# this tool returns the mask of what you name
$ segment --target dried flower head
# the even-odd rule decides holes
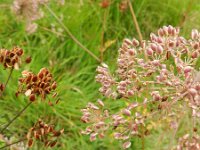
[[[28,133],[27,136],[28,142],[28,146],[30,147],[32,146],[34,142],[39,141],[43,143],[47,147],[53,147],[57,144],[58,138],[59,137],[63,134],[64,130],[64,129],[59,130],[55,130],[54,126],[52,125],[45,124],[42,120],[39,119],[37,123],[31,128],[30,128]]]
[[[190,119],[199,119],[200,115],[200,81],[199,72],[197,68],[197,61],[200,55],[200,32],[197,30],[192,30],[190,39],[186,39],[180,35],[180,31],[179,28],[168,26],[164,26],[158,30],[157,34],[151,33],[150,36],[150,40],[140,42],[134,38],[135,39],[124,39],[123,43],[119,50],[119,55],[117,61],[117,67],[116,71],[112,73],[107,65],[103,64],[97,68],[97,72],[96,81],[102,85],[99,90],[105,97],[120,100],[127,104],[120,106],[119,110],[112,114],[110,114],[105,123],[109,129],[115,129],[111,131],[114,132],[114,138],[123,141],[123,147],[127,148],[131,146],[130,139],[134,136],[139,137],[148,135],[151,124],[151,122],[158,122],[164,126],[169,125],[169,128],[178,129],[177,121],[179,121],[180,115],[183,111],[183,106],[186,106],[193,117]],[[99,120],[103,115],[103,111],[99,111],[102,113],[97,116]],[[144,52],[148,56],[144,60]],[[92,122],[84,121],[90,124]]]
[[[0,49],[0,63],[6,68],[11,68],[18,69],[22,61],[21,62],[21,58],[24,52],[23,49],[22,49],[18,47],[14,47],[12,50],[2,49]]]
[[[23,71],[22,74],[23,77],[19,79],[19,86],[18,90],[16,94],[17,95],[21,93],[23,93],[27,96],[28,96],[30,101],[34,101],[36,100],[36,96],[40,96],[43,100],[47,98],[48,95],[51,95],[51,98],[55,99],[57,95],[57,94],[55,91],[57,87],[57,83],[54,80],[52,75],[47,68],[42,68],[37,75],[29,71]],[[49,105],[53,105],[53,104],[48,97],[49,101]],[[56,100],[56,103],[58,103],[58,100]]]
[[[184,150],[182,149],[187,150],[199,150],[200,148],[200,136],[195,134],[195,135],[192,136],[188,134],[183,135],[185,136],[179,138],[178,144],[175,149],[176,150]]]
[[[37,24],[32,22],[35,21],[43,17],[43,13],[40,9],[40,5],[41,5],[48,2],[48,0],[14,0],[12,8],[13,12],[19,17],[23,19],[25,19],[26,23],[26,30],[28,33],[32,33],[36,31],[37,27]]]
[[[100,3],[100,7],[105,8],[109,7],[110,5],[110,0],[102,0]]]

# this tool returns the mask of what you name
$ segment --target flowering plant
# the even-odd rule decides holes
[[[179,127],[179,121],[183,115],[180,115],[186,112],[182,110],[186,107],[191,117],[192,122],[194,122],[193,129],[197,124],[197,120],[200,116],[200,74],[198,71],[197,64],[200,53],[200,34],[197,29],[192,30],[190,39],[187,39],[181,36],[179,28],[177,28],[170,26],[165,26],[159,29],[157,34],[151,33],[150,36],[150,40],[144,40],[140,42],[134,38],[133,40],[127,39],[124,40],[119,50],[119,55],[117,61],[117,69],[113,74],[107,65],[103,64],[97,68],[97,72],[96,81],[102,85],[99,90],[105,98],[111,99],[114,101],[122,101],[124,104],[117,110],[112,110],[106,107],[102,100],[98,100],[98,105],[89,102],[85,109],[82,109],[83,115],[81,119],[83,122],[88,124],[88,127],[81,133],[90,135],[90,140],[92,141],[96,140],[96,137],[102,138],[108,133],[107,131],[112,130],[112,134],[115,139],[123,141],[123,148],[129,148],[131,145],[131,137],[138,137],[143,139],[151,133],[150,126],[152,121],[157,122],[166,118],[170,118],[163,122],[163,124],[177,131]],[[180,138],[180,144],[174,149],[179,149],[188,138]],[[193,145],[198,146],[199,144],[198,140],[187,140],[193,142]],[[190,143],[183,146],[188,148],[192,145]]]

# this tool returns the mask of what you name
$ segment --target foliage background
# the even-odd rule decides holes
[[[0,125],[2,125],[12,118],[15,114],[25,106],[28,100],[22,96],[17,99],[14,94],[18,85],[17,80],[22,70],[27,69],[36,72],[42,67],[47,67],[52,71],[58,82],[58,87],[62,98],[60,103],[53,107],[49,107],[48,104],[40,101],[39,100],[34,104],[16,121],[9,128],[7,132],[8,137],[20,138],[33,124],[39,117],[56,124],[57,128],[65,128],[65,133],[62,137],[59,146],[54,149],[67,150],[79,149],[84,150],[114,150],[121,149],[121,143],[117,142],[108,136],[103,140],[98,140],[92,143],[89,141],[89,137],[81,135],[80,132],[85,126],[80,120],[81,115],[80,110],[90,101],[94,102],[99,98],[103,98],[98,92],[99,85],[95,81],[95,70],[99,63],[74,43],[64,31],[60,37],[51,31],[52,26],[55,26],[56,30],[63,30],[59,23],[55,19],[44,7],[45,17],[37,21],[39,28],[34,34],[28,35],[25,31],[25,25],[23,21],[19,21],[16,17],[10,10],[12,0],[0,0],[0,47],[10,49],[16,44],[24,49],[26,54],[31,55],[33,60],[31,64],[18,71],[13,74],[11,82],[9,82],[5,95],[0,101]],[[66,0],[64,7],[59,5],[57,1],[51,1],[49,7],[61,18],[63,22],[81,43],[93,52],[96,56],[100,56],[99,48],[100,50],[102,30],[103,16],[106,10],[107,14],[105,29],[105,41],[108,42],[114,40],[113,44],[105,50],[104,61],[112,67],[114,67],[118,49],[123,39],[127,37],[130,38],[134,37],[138,38],[129,9],[124,12],[120,12],[119,7],[119,0],[112,0],[112,5],[106,9],[102,9],[99,5],[100,1],[92,0],[82,0],[82,6],[79,0]],[[151,32],[155,32],[158,28],[164,25],[169,25],[178,26],[182,23],[182,35],[188,37],[191,29],[195,28],[200,29],[200,0],[134,0],[133,5],[144,39],[148,39]],[[153,134],[146,141],[145,146],[147,150],[155,149],[159,150],[161,146],[157,140],[158,134]],[[0,82],[5,81],[8,75],[8,71],[3,70],[2,65],[0,68]],[[114,103],[109,100],[105,100],[106,105],[114,109],[120,105],[118,102]],[[132,149],[141,149],[141,140],[133,139],[134,143]],[[32,149],[46,149],[37,143]]]

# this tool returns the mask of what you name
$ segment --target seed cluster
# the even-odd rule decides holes
[[[184,135],[184,136],[179,138],[179,141],[177,147],[173,150],[184,150],[182,149],[189,150],[199,150],[200,148],[200,136],[198,135],[194,135],[192,136],[188,134]]]
[[[31,128],[30,128],[28,133],[27,136],[28,142],[28,146],[31,147],[33,145],[34,141],[39,141],[43,143],[47,147],[53,147],[57,144],[58,138],[58,137],[62,135],[64,131],[64,129],[60,130],[55,130],[54,126],[52,125],[45,124],[42,120],[39,119],[37,123]]]
[[[103,64],[97,68],[97,72],[96,81],[101,84],[99,91],[106,97],[110,99],[117,99],[127,104],[120,106],[119,110],[109,116],[102,124],[109,126],[108,130],[113,128],[112,132],[114,132],[114,138],[123,141],[123,147],[127,148],[131,146],[130,138],[134,136],[140,137],[149,135],[149,126],[151,126],[150,120],[156,122],[162,122],[163,126],[169,124],[172,128],[176,128],[181,114],[185,111],[182,111],[184,105],[189,108],[194,120],[200,118],[200,75],[199,70],[196,69],[198,59],[200,55],[200,33],[197,29],[192,30],[190,39],[186,39],[180,35],[180,29],[170,26],[164,26],[158,30],[157,34],[151,33],[150,36],[150,40],[140,42],[134,38],[133,40],[125,39],[122,44],[119,50],[119,55],[117,61],[117,67],[116,71],[112,73],[107,65]],[[97,124],[89,120],[85,121],[83,122],[90,124]],[[100,113],[96,119],[100,119],[103,114],[103,110],[101,115]],[[82,117],[87,118],[85,114],[84,112]],[[144,53],[146,54],[147,58],[144,58]],[[180,101],[182,105],[178,105]]]
[[[0,51],[0,63],[6,68],[13,68],[18,69],[20,64],[21,64],[21,57],[23,54],[23,49],[16,47],[15,46],[12,50],[2,49]]]
[[[23,71],[22,74],[23,77],[19,79],[19,86],[18,90],[16,94],[18,97],[18,94],[23,93],[27,96],[29,96],[30,101],[34,101],[36,100],[36,96],[40,96],[43,100],[47,98],[47,95],[51,94],[52,98],[56,98],[57,94],[55,91],[57,86],[57,83],[53,80],[53,76],[52,75],[47,68],[42,68],[39,72],[39,73],[35,75],[35,74],[29,71]],[[52,105],[53,105],[51,101],[49,99],[49,104]],[[58,99],[57,98],[56,103],[58,103]]]

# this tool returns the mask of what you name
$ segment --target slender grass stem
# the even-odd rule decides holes
[[[44,4],[44,5],[51,14],[53,17],[54,15],[54,17],[63,28],[72,40],[80,47],[86,52],[99,62],[100,62],[102,61],[87,48],[71,33],[67,26],[66,27],[63,23],[53,11],[50,7],[47,6],[49,5]]]
[[[0,149],[4,149],[11,146],[16,144],[27,140],[25,137],[24,139],[22,139],[18,141],[14,142],[10,144],[8,144],[2,147],[0,147]]]
[[[9,121],[5,127],[0,131],[0,133],[3,133],[15,120],[28,108],[32,103],[33,102],[29,102],[16,116],[10,121]]]
[[[11,68],[8,78],[5,84],[5,90],[6,88],[6,87],[10,79],[13,72],[14,68]]]

